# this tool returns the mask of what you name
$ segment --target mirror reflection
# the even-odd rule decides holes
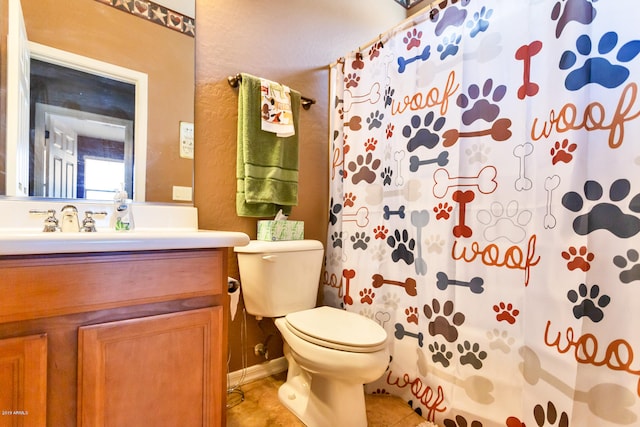
[[[0,121],[7,129],[2,151],[5,158],[0,164],[0,194],[71,198],[110,198],[114,181],[119,181],[136,201],[174,202],[175,187],[191,189],[193,176],[193,142],[189,133],[193,122],[195,1],[174,0],[123,2],[108,0],[61,2],[51,0],[23,1],[21,7],[24,18],[27,46],[37,53],[30,55],[30,86],[28,130],[28,158],[22,166],[16,137],[9,133],[12,122],[9,105]],[[48,60],[47,49],[80,59],[81,66],[69,66],[64,60]],[[3,94],[6,88],[8,70],[1,69]],[[136,76],[123,78],[120,69],[132,71]],[[0,0],[0,6],[7,7],[16,0]],[[111,181],[100,182],[99,176],[110,176]],[[135,10],[118,10],[130,7],[136,6]],[[138,88],[139,80],[147,87]],[[114,76],[110,68],[118,70]]]

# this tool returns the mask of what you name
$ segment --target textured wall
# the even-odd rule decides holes
[[[342,0],[276,0],[268,2],[219,0],[198,0],[196,7],[197,32],[196,36],[195,203],[199,210],[200,228],[241,231],[256,238],[256,219],[237,217],[235,210],[235,175],[237,107],[237,90],[228,85],[227,76],[245,72],[284,83],[318,101],[311,109],[300,111],[300,148],[299,205],[293,209],[291,218],[305,221],[305,238],[325,241],[328,216],[328,65],[339,57],[376,37],[405,18],[406,11],[392,0],[355,0],[346,2]],[[248,316],[248,366],[263,361],[253,355],[253,346],[276,331],[271,321],[266,319],[258,324],[252,316]],[[231,354],[230,371],[241,369],[240,314],[229,326],[229,342]],[[267,346],[271,359],[282,355],[281,341],[276,333]],[[230,275],[238,277],[236,256],[231,254],[229,264]]]

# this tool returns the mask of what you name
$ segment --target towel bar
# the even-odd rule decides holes
[[[230,86],[235,88],[239,86],[239,82],[242,80],[242,76],[239,74],[234,75],[236,76],[228,76],[227,80]],[[316,103],[315,99],[310,98],[302,96],[301,97],[301,104],[304,109],[307,110],[311,107],[311,105]]]

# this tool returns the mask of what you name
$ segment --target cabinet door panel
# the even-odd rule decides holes
[[[0,340],[0,427],[17,426],[25,427],[36,426],[45,426],[46,422],[47,339],[46,334]]]
[[[222,397],[218,385],[222,380],[220,348],[222,335],[222,307],[209,308],[89,326],[79,328],[78,413],[78,425],[95,427],[102,426],[160,426],[216,426],[221,416],[219,409],[222,405]]]

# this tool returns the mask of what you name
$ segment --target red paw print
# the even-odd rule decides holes
[[[516,320],[515,317],[519,316],[519,310],[514,308],[511,303],[505,304],[504,302],[500,302],[499,305],[494,305],[493,310],[497,313],[496,318],[499,321],[505,321],[511,324],[514,324]]]
[[[408,31],[406,35],[403,39],[403,41],[406,45],[407,50],[411,50],[413,48],[417,48],[419,47],[421,43],[420,39],[422,36],[422,31],[418,31],[415,27],[412,31]]]
[[[375,138],[370,138],[364,143],[365,149],[365,151],[374,151],[378,142]]]
[[[564,139],[562,142],[558,141],[555,142],[554,147],[550,151],[552,158],[552,164],[554,165],[559,162],[569,163],[573,158],[572,154],[577,148],[577,144],[573,143],[570,145],[568,139]]]
[[[385,240],[389,231],[384,225],[380,225],[382,226],[378,226],[373,229],[374,235],[375,238]]]
[[[386,138],[389,139],[393,136],[393,132],[395,128],[395,126],[391,124],[388,124],[386,128]]]
[[[409,307],[405,310],[405,314],[407,317],[407,322],[411,323],[418,324],[418,308],[416,307]]]
[[[354,202],[357,198],[353,193],[349,192],[344,195],[344,203],[343,203],[345,207],[352,207],[354,206]]]
[[[578,269],[582,270],[584,273],[590,269],[590,262],[594,260],[595,256],[593,253],[588,252],[587,247],[582,246],[578,249],[572,246],[573,247],[569,247],[568,251],[563,251],[561,255],[564,259],[568,261],[567,265],[568,269],[572,271]]]
[[[360,302],[364,304],[364,303],[371,304],[373,303],[373,298],[375,298],[375,293],[369,288],[364,288],[359,292],[360,298],[361,296]]]
[[[439,203],[438,206],[434,207],[433,209],[436,214],[436,220],[438,220],[442,219],[447,220],[450,218],[450,214],[453,209],[453,207],[449,205],[446,201],[445,203]]]

